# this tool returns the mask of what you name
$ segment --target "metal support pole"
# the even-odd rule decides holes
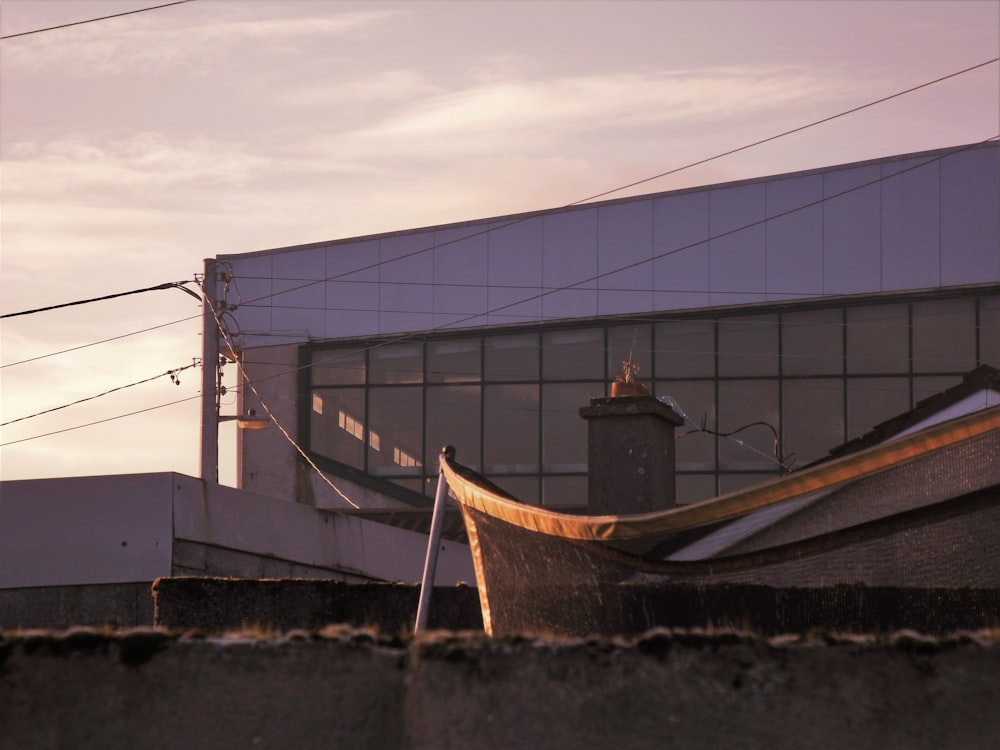
[[[421,587],[415,627],[413,632],[420,632],[426,630],[430,604],[433,589],[442,528],[444,511],[447,500],[447,484],[443,470],[439,469],[439,479],[436,494]],[[440,461],[446,460],[453,460],[455,456],[455,449],[451,446],[446,446],[442,449]]]
[[[204,259],[204,286],[202,339],[203,349],[202,361],[201,418],[201,477],[203,481],[218,484],[218,443],[217,376],[219,364],[219,332],[215,314],[217,307],[218,283],[217,265],[215,259]]]

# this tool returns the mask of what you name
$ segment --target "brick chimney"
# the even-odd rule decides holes
[[[590,399],[590,405],[580,409],[580,416],[588,421],[588,514],[593,515],[621,515],[651,512],[675,507],[675,428],[683,424],[683,420],[670,407],[647,393],[643,395],[629,395]]]

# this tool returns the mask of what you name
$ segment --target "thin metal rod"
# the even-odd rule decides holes
[[[443,470],[439,470],[439,479],[436,494],[421,587],[415,627],[413,632],[420,632],[426,630],[439,550],[444,511],[447,500],[447,484]],[[454,459],[455,449],[451,446],[445,446],[442,450],[440,461]]]

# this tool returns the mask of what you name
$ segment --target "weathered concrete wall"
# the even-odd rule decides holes
[[[96,626],[133,627],[153,624],[153,600],[149,582],[93,585],[32,587],[28,588],[0,589],[0,629],[31,628],[67,628],[73,626]]]
[[[156,625],[174,630],[197,630],[204,633],[218,633],[252,627],[271,632],[283,632],[296,629],[318,629],[332,624],[375,628],[380,634],[397,635],[411,632],[414,626],[420,593],[420,585],[370,583],[361,585],[332,581],[292,580],[249,580],[191,577],[158,579],[152,586]],[[429,613],[429,627],[437,629],[460,630],[483,630],[483,625],[477,588],[464,586],[434,588]]]
[[[549,748],[762,748],[993,749],[1000,734],[1000,635],[995,631],[934,641],[904,635],[889,639],[763,639],[724,633],[653,632],[633,642],[613,641],[490,640],[482,636],[429,635],[409,641],[376,639],[359,631],[332,630],[264,640],[245,635],[226,639],[185,638],[158,631],[120,633],[6,634],[0,640],[0,746],[20,749],[136,747],[288,748]]]

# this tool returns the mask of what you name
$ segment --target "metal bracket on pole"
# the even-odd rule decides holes
[[[426,630],[430,604],[433,589],[442,528],[444,511],[447,500],[447,484],[443,470],[439,470],[439,478],[433,511],[424,569],[422,579],[414,633]],[[455,456],[455,449],[451,446],[446,446],[442,449],[440,461],[453,460]]]

